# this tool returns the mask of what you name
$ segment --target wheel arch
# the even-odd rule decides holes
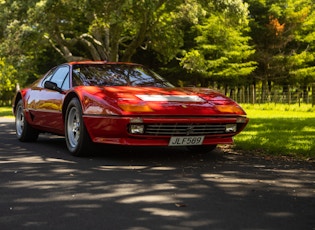
[[[67,108],[70,102],[73,98],[77,98],[80,102],[79,96],[74,92],[69,92],[71,93],[67,94],[66,98],[64,100],[62,110],[63,121],[65,121],[66,114]],[[82,103],[81,106],[82,108]]]
[[[62,114],[65,126],[65,137],[68,150],[70,151],[72,155],[77,156],[83,156],[87,154],[90,147],[93,143],[87,130],[84,123],[82,111],[82,101],[80,99],[80,94],[79,94],[75,92],[69,92],[65,97],[62,109]],[[72,127],[68,127],[71,122],[73,124],[73,118],[70,118],[70,122],[68,124],[68,122],[69,117],[73,117],[73,115],[68,115],[72,113],[73,107],[78,108],[79,109],[81,114],[78,122],[76,117],[76,119],[75,123],[80,125],[78,127],[74,128]],[[69,131],[69,130],[76,135],[80,135],[77,143],[71,142],[74,140],[73,137]],[[77,129],[77,128],[79,127],[79,133]],[[77,99],[77,101],[75,100],[73,99]]]
[[[12,104],[13,108],[12,108],[13,110],[14,116],[16,112],[16,108],[18,103],[22,98],[22,96],[21,92],[18,92],[14,98]]]

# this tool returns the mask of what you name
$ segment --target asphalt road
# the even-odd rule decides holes
[[[315,163],[286,161],[241,155],[220,149],[211,154],[205,155],[191,154],[184,149],[164,148],[104,148],[103,152],[91,150],[91,156],[84,158],[73,157],[67,152],[64,138],[50,135],[41,135],[37,143],[20,143],[15,136],[13,119],[0,118],[0,230],[39,229],[77,230],[82,229],[126,229],[130,230],[163,229],[275,229],[287,229],[315,230]]]

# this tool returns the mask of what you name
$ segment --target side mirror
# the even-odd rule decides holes
[[[61,93],[62,91],[62,89],[58,87],[56,83],[54,82],[49,81],[45,81],[44,86],[46,88],[52,90],[57,91]]]

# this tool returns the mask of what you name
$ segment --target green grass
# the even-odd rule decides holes
[[[315,158],[315,108],[310,105],[277,105],[273,104],[265,105],[248,105],[246,104],[242,106],[248,114],[250,121],[246,128],[240,134],[235,137],[235,148],[258,153],[280,156],[289,156],[301,159]]]
[[[10,107],[0,107],[0,117],[13,117],[12,110],[12,108]]]

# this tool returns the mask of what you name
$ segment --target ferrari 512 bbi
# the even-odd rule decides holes
[[[135,146],[186,146],[189,150],[204,152],[214,150],[218,144],[232,144],[234,136],[244,129],[248,121],[245,112],[237,103],[225,96],[211,89],[194,87],[184,88],[177,88],[152,71],[141,65],[130,63],[118,63],[98,61],[85,61],[83,62],[73,62],[60,65],[52,69],[29,87],[18,91],[13,100],[13,108],[17,138],[21,141],[36,141],[40,133],[46,132],[65,136],[67,147],[71,154],[78,156],[88,154],[93,143]]]

